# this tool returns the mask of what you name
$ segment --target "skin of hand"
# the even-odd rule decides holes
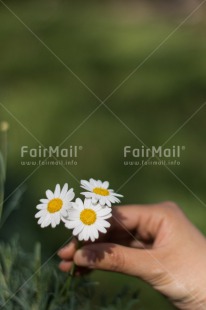
[[[86,243],[82,248],[77,250],[77,241],[73,240],[65,247],[60,250],[58,254],[62,260],[59,266],[60,270],[67,272],[70,270],[73,262],[78,266],[85,267],[89,269],[99,269],[122,273],[138,277],[149,283],[158,291],[167,297],[178,309],[195,310],[201,310],[206,309],[206,239],[187,218],[178,206],[172,202],[165,202],[163,203],[148,205],[134,205],[115,207],[113,209],[113,216],[111,220],[111,227],[105,235],[101,234],[101,237],[94,243]]]

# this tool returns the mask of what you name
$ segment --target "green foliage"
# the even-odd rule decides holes
[[[95,305],[94,297],[96,296],[95,289],[98,283],[90,281],[83,277],[74,278],[72,282],[72,286],[68,287],[67,282],[69,276],[59,272],[52,262],[42,264],[41,259],[41,249],[40,244],[36,244],[33,253],[25,253],[19,245],[16,239],[9,244],[0,243],[0,307],[10,310],[14,309],[17,310],[51,310],[88,309],[112,310],[116,309],[121,310],[132,310],[138,302],[138,293],[132,293],[128,288],[121,291],[118,295],[114,297],[112,301],[107,301],[103,297],[100,305]]]
[[[16,189],[12,196],[13,196],[11,200],[7,201],[9,202],[5,204],[5,207],[6,208],[2,209],[2,217],[0,223],[0,229],[1,229],[13,211],[17,209],[18,208],[23,194],[25,190],[25,188],[24,186],[20,186],[22,187]],[[3,194],[2,196],[4,196]]]
[[[128,310],[137,309],[137,306],[139,302],[138,293],[139,292],[131,292],[130,288],[127,286],[125,286],[120,292],[120,293],[115,296],[112,301],[113,302],[107,301],[107,296],[104,296],[104,299],[102,299],[103,306],[101,306],[100,310],[116,310],[114,309],[123,310]],[[129,296],[129,300],[128,298]]]

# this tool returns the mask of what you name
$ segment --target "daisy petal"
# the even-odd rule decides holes
[[[55,217],[51,217],[51,224],[52,228],[55,228],[56,226],[56,222]]]
[[[39,210],[45,209],[46,208],[46,204],[40,204],[35,207]]]
[[[112,217],[112,213],[110,213],[110,214],[102,216],[101,219],[108,219]]]
[[[39,219],[37,223],[40,225],[43,223],[44,219],[44,217],[43,217],[39,218]]]
[[[100,220],[99,223],[101,223],[102,226],[108,228],[112,225],[107,221],[103,220]]]
[[[60,214],[58,214],[60,213],[56,214],[55,221],[56,219],[56,225],[59,225],[61,220]]]
[[[73,235],[75,236],[79,234],[84,228],[84,225],[81,223],[80,225],[75,227],[73,231]]]
[[[105,200],[106,200],[103,196],[99,201],[99,202],[103,207],[105,204]]]
[[[109,185],[109,183],[110,182],[106,181],[102,183],[102,187],[106,189],[108,189]]]
[[[68,184],[66,183],[63,187],[61,192],[60,195],[60,196],[63,200],[68,190]]]
[[[81,192],[80,194],[84,195],[86,198],[91,198],[92,197],[92,193],[88,192]]]
[[[51,223],[51,218],[49,214],[47,214],[47,215],[44,219],[44,220],[41,225],[42,228],[49,226]]]
[[[97,180],[96,183],[97,181],[97,186],[100,188],[104,187],[103,186],[102,182],[100,181],[102,180]]]
[[[105,204],[109,207],[111,207],[111,203],[108,198],[107,200],[106,198],[106,203]]]
[[[40,199],[40,202],[44,204],[48,204],[49,200],[50,199]]]
[[[69,229],[73,229],[77,226],[81,224],[82,223],[78,220],[74,221],[71,221],[69,220],[65,222],[65,226]]]
[[[119,197],[123,197],[123,195],[115,193],[112,195]]]
[[[97,222],[97,227],[100,232],[102,233],[106,233],[107,232],[106,228],[102,226],[98,223]]]
[[[94,237],[96,238],[94,239],[98,239],[99,235],[97,228],[94,226],[92,228]]]
[[[35,214],[35,218],[39,218],[43,216],[46,216],[47,215],[47,211],[45,210],[41,210]]]
[[[58,198],[60,195],[60,190],[61,192],[60,186],[61,185],[57,184],[55,189],[54,196],[56,198]]]
[[[65,199],[66,197],[66,200],[72,201],[74,199],[75,195],[73,191],[73,189],[70,189],[66,195]]]
[[[51,190],[47,190],[46,193],[47,198],[51,200],[52,199],[54,198],[54,195]]]
[[[110,214],[111,214],[111,208],[105,207],[106,208],[101,208],[99,212],[98,211],[98,215],[103,216]]]

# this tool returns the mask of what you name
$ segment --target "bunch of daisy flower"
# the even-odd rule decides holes
[[[44,228],[50,225],[54,228],[62,222],[63,222],[66,228],[73,230],[73,235],[77,237],[81,241],[86,241],[91,240],[92,242],[99,238],[99,232],[106,233],[111,224],[107,220],[112,217],[112,204],[121,202],[118,197],[123,197],[122,195],[115,193],[113,189],[109,189],[109,182],[105,181],[95,180],[91,178],[89,181],[81,180],[81,186],[85,191],[80,194],[86,196],[84,200],[77,198],[74,202],[73,200],[75,196],[73,188],[69,189],[68,184],[65,184],[61,191],[60,184],[56,185],[54,192],[50,190],[46,190],[46,199],[41,199],[36,208],[39,210],[35,216],[38,220],[38,224],[43,228]]]

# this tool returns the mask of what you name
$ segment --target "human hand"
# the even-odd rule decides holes
[[[173,304],[180,309],[189,310],[201,310],[206,309],[206,240],[202,234],[198,231],[175,204],[170,202],[159,203],[161,204],[147,205],[134,205],[117,207],[113,208],[113,216],[110,230],[95,243],[84,245],[81,249],[77,250],[77,242],[74,240],[67,246],[59,251],[58,255],[61,257],[62,261],[59,266],[62,271],[70,271],[73,260],[76,265],[93,269],[109,270],[139,277],[153,286],[156,290],[160,292],[170,299]]]

